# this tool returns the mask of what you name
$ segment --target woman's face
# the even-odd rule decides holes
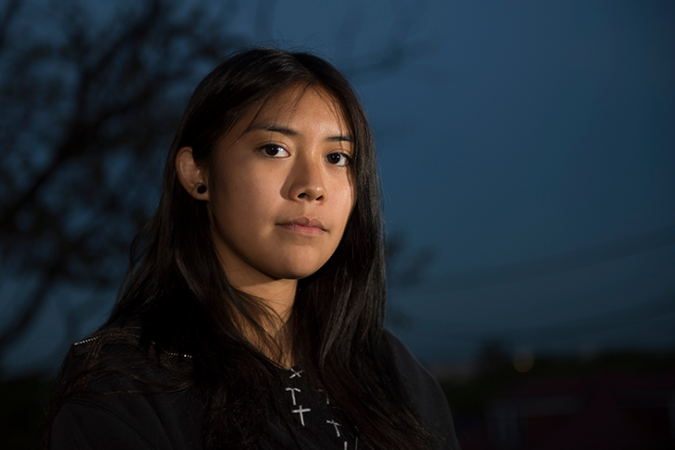
[[[244,290],[249,285],[268,280],[304,278],[314,273],[327,262],[338,246],[355,203],[356,191],[351,163],[354,152],[352,138],[336,101],[324,91],[311,87],[290,89],[269,101],[258,111],[253,111],[239,121],[218,144],[210,176],[214,177],[209,194],[214,243],[228,278],[234,286]]]

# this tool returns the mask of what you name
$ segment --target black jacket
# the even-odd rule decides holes
[[[101,356],[114,368],[123,367],[125,372],[136,376],[117,376],[110,374],[92,379],[87,392],[70,398],[57,413],[52,427],[51,446],[53,450],[90,449],[94,450],[117,449],[169,449],[182,450],[202,448],[201,423],[202,399],[196,389],[170,392],[162,386],[176,381],[169,373],[152,364],[131,344],[108,344]],[[358,449],[358,436],[349,435],[340,425],[341,420],[329,407],[330,400],[307,394],[309,390],[304,388],[301,371],[289,370],[287,374],[288,420],[297,425],[295,438],[303,450]],[[442,441],[442,449],[459,449],[450,412],[444,394],[436,382],[396,337],[386,331],[395,360],[409,394],[422,417]],[[269,449],[298,448],[286,427],[280,426],[280,421],[269,418],[269,435],[260,438]],[[63,381],[72,376],[88,353],[88,342],[81,342],[72,346],[64,362]],[[184,358],[189,364],[189,357],[175,354],[175,358]]]

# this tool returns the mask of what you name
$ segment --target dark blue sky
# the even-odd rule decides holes
[[[424,282],[416,288],[390,291],[392,307],[411,315],[410,327],[394,329],[420,358],[427,361],[457,361],[471,358],[483,339],[504,338],[515,349],[590,353],[616,348],[675,349],[675,82],[675,3],[668,1],[517,1],[431,1],[415,3],[376,0],[343,2],[278,1],[270,25],[260,22],[246,6],[233,23],[247,33],[255,32],[258,42],[313,49],[342,66],[350,55],[366,62],[393,41],[403,41],[410,52],[404,68],[385,77],[355,77],[378,140],[388,230],[404,234],[409,252],[431,247],[436,255]],[[30,365],[26,355],[40,356],[46,337],[33,337],[17,347],[11,360]]]

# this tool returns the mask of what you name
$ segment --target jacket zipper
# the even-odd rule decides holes
[[[94,336],[84,339],[73,344],[74,346],[81,345],[95,341],[101,338],[99,336]],[[186,354],[181,354],[173,352],[163,352],[170,356],[177,356],[187,358],[193,358],[192,355]],[[137,335],[133,335],[120,333],[119,333],[109,335],[111,336],[118,337],[138,337]],[[154,345],[156,343],[153,341],[150,342]]]

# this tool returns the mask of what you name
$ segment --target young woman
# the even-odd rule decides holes
[[[95,335],[73,345],[64,363],[55,391],[46,443],[51,449],[392,449],[457,448],[450,413],[441,389],[401,343],[383,328],[386,291],[379,189],[373,142],[365,115],[350,85],[332,65],[313,55],[255,48],[238,54],[219,65],[200,83],[187,106],[167,159],[162,197],[156,215],[133,241],[131,266],[109,320]]]

